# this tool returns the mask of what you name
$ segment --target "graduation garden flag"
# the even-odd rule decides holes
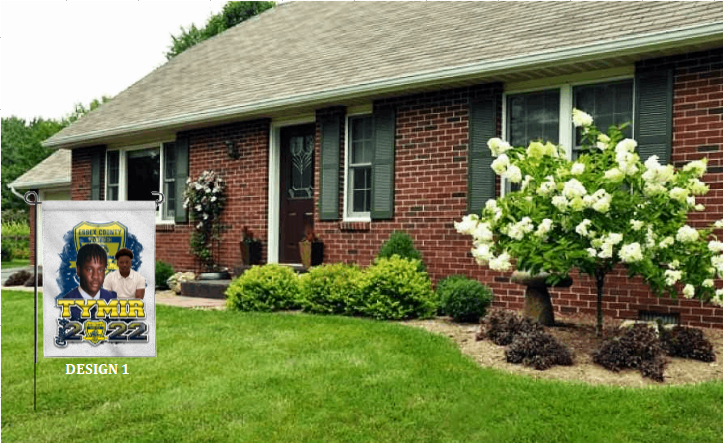
[[[45,357],[156,357],[154,292],[155,284],[155,225],[156,203],[151,201],[43,201],[42,205],[43,291],[43,332]]]

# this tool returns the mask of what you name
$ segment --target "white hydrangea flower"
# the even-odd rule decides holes
[[[716,274],[720,277],[723,273],[723,256],[719,255],[711,257],[711,263],[712,265],[715,269]]]
[[[723,242],[717,241],[710,241],[708,244],[708,249],[712,252],[716,253],[720,253],[723,252]]]
[[[484,265],[488,263],[491,258],[492,260],[493,255],[488,244],[481,244],[476,246],[471,252],[476,261],[478,265]]]
[[[719,220],[718,220],[714,223],[714,227],[717,228],[723,228],[723,219]]]
[[[584,172],[585,168],[585,166],[583,163],[575,162],[571,168],[571,171],[570,171],[572,175],[580,175]]]
[[[702,286],[706,288],[713,288],[714,286],[714,281],[711,279],[706,279],[702,282]]]
[[[689,180],[687,188],[690,190],[693,195],[699,196],[707,194],[709,190],[709,186],[697,179],[698,178]]]
[[[549,233],[552,230],[553,222],[551,219],[545,218],[539,225],[536,231],[535,230],[535,235],[538,237],[542,237]]]
[[[632,263],[637,262],[643,260],[642,252],[641,247],[639,243],[635,242],[627,245],[623,245],[619,252],[619,256],[624,263]]]
[[[711,303],[718,306],[723,307],[723,294],[718,294],[716,290],[716,294],[710,301]]]
[[[597,140],[596,147],[602,151],[604,151],[609,147],[610,139],[606,134],[600,133],[602,134],[598,134]]]
[[[665,272],[666,280],[666,284],[669,286],[673,286],[678,281],[682,278],[682,273],[681,271],[673,270],[666,270]]]
[[[587,127],[593,125],[593,118],[588,114],[580,110],[575,108],[572,112],[572,119],[575,127]]]
[[[499,138],[491,138],[487,143],[492,153],[492,156],[495,157],[506,152],[512,148],[509,143]]]
[[[493,238],[493,233],[491,230],[491,225],[487,222],[479,222],[476,226],[472,232],[473,238],[476,243],[487,243],[492,242]]]
[[[674,270],[679,268],[680,264],[679,260],[676,259],[674,260],[668,264],[668,268]]]
[[[696,176],[699,177],[703,176],[706,172],[707,168],[707,157],[700,160],[692,161],[683,167],[683,171],[686,172],[693,171]]]
[[[588,253],[590,257],[594,258],[597,256],[597,252],[595,248],[586,248],[586,250]]]
[[[647,196],[653,196],[661,194],[666,192],[668,190],[663,185],[655,183],[647,182],[644,186],[644,194]]]
[[[609,210],[610,205],[612,197],[612,196],[608,194],[604,197],[599,199],[593,204],[592,208],[596,211],[602,213],[607,213]]]
[[[633,219],[631,219],[630,222],[634,231],[638,231],[642,229],[644,226],[644,222]]]
[[[510,257],[506,252],[495,258],[490,259],[489,264],[490,269],[497,271],[506,271],[510,269],[512,265],[509,261]]]
[[[684,189],[679,187],[675,187],[669,191],[669,195],[671,199],[678,201],[681,203],[687,203],[686,200],[688,196],[689,192],[687,189]]]
[[[549,142],[547,142],[543,147],[543,155],[546,156],[557,158],[559,156],[558,151],[558,147],[553,144]]]
[[[506,174],[506,177],[510,182],[515,183],[519,183],[522,179],[521,171],[519,167],[515,165],[510,165],[507,169],[506,173],[502,175],[505,176]]]
[[[690,284],[686,284],[683,290],[683,294],[687,299],[691,299],[693,298],[695,294],[695,290],[694,286]]]
[[[492,162],[491,167],[497,175],[502,175],[506,170],[510,164],[509,158],[506,154],[502,154]]]
[[[633,153],[637,146],[637,142],[632,139],[627,138],[617,143],[615,150],[616,154],[623,153],[621,152]]]
[[[571,179],[565,183],[562,191],[562,195],[569,199],[580,197],[587,194],[586,189],[582,183],[575,179]]]
[[[521,190],[526,190],[533,178],[531,175],[526,175],[521,184]]]
[[[497,210],[498,206],[496,200],[494,199],[490,199],[486,201],[485,205],[485,209],[486,209],[493,212]]]
[[[552,205],[556,207],[559,211],[564,212],[567,208],[569,204],[568,200],[563,196],[554,196],[551,201]]]
[[[674,238],[670,236],[669,236],[665,238],[659,243],[659,248],[664,249],[674,244]]]
[[[605,172],[604,177],[607,180],[614,183],[622,181],[624,179],[625,175],[621,170],[617,168],[613,168]]]
[[[575,227],[575,232],[583,237],[587,237],[589,234],[588,227],[592,224],[591,220],[587,219],[585,219]]]
[[[697,241],[699,237],[698,231],[691,227],[686,225],[678,229],[676,236],[676,240],[684,243]]]
[[[705,210],[705,206],[701,204],[696,204],[694,207],[695,210],[699,212],[701,212]]]
[[[468,235],[472,235],[476,227],[479,220],[479,216],[475,214],[470,214],[463,217],[461,222],[454,222],[454,226],[458,233]]]
[[[202,210],[202,206],[199,204],[195,206],[196,211],[200,211]]]
[[[599,259],[600,258],[612,258],[613,254],[613,245],[608,243],[604,243],[601,248],[601,250],[598,254]]]
[[[544,156],[544,146],[542,143],[532,141],[528,146],[528,147],[526,151],[528,156],[532,158],[538,158],[538,159]]]
[[[603,238],[603,243],[609,243],[613,245],[617,245],[619,243],[623,240],[623,235],[618,233],[611,233],[609,234]]]
[[[546,179],[546,181],[541,183],[539,187],[536,191],[538,195],[544,196],[548,195],[556,190],[556,184],[550,175]]]
[[[691,196],[690,196],[686,198],[686,202],[688,206],[693,207],[695,206],[696,202],[695,197]]]

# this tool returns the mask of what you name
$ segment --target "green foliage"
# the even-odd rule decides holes
[[[3,237],[8,236],[30,236],[30,228],[27,222],[8,222],[10,223],[3,222],[1,226],[1,234]]]
[[[246,311],[263,311],[267,312],[299,308],[299,286],[298,277],[289,267],[276,264],[267,264],[263,266],[254,266],[247,270],[239,277],[233,281],[226,291],[228,309]]]
[[[301,305],[304,311],[323,314],[354,315],[359,314],[360,296],[359,282],[361,278],[362,272],[357,266],[340,263],[336,264],[327,264],[310,268],[309,272],[300,277],[300,283]]]
[[[4,262],[9,262],[13,260],[14,259],[14,255],[13,250],[9,245],[3,242],[1,246],[0,247],[0,260]]]
[[[186,50],[205,40],[218,34],[262,12],[275,6],[275,2],[263,1],[233,1],[225,4],[221,13],[212,15],[207,21],[205,26],[199,29],[195,24],[191,24],[188,28],[180,27],[180,35],[171,35],[172,43],[164,56],[169,60]]]
[[[228,227],[220,223],[220,217],[225,207],[226,197],[225,191],[226,187],[224,180],[216,172],[207,170],[202,172],[197,180],[193,181],[189,177],[183,194],[184,206],[190,209],[192,221],[195,225],[195,231],[190,240],[191,250],[205,268],[210,271],[218,270],[219,257],[214,257],[213,249],[220,253],[221,232]]]
[[[431,282],[426,273],[419,271],[420,264],[419,260],[409,260],[395,255],[390,258],[379,258],[375,264],[366,269],[360,281],[360,289],[363,303],[359,310],[363,315],[379,319],[389,319],[396,320],[420,317],[425,318],[433,316],[436,310],[435,297],[431,287]]]
[[[389,258],[395,255],[412,260],[419,260],[419,271],[426,271],[426,268],[423,262],[421,253],[416,249],[412,238],[408,233],[401,231],[394,231],[389,238],[381,247],[377,258]]]
[[[480,282],[475,280],[471,280],[464,276],[458,275],[454,275],[444,279],[438,284],[436,292],[441,311],[450,316],[457,322],[477,323],[484,314],[491,303],[493,295],[491,290]]]
[[[168,288],[167,279],[174,275],[174,271],[172,265],[166,262],[157,259],[155,266],[155,278],[156,286],[164,288]]]
[[[77,103],[73,112],[59,120],[53,119],[34,118],[30,121],[13,116],[1,119],[2,157],[1,186],[1,201],[3,221],[16,221],[27,217],[28,205],[21,199],[14,195],[7,185],[12,182],[52,154],[53,150],[43,147],[41,143],[84,115],[111,99],[104,95],[101,100],[95,99],[86,107],[81,103]],[[6,212],[12,209],[21,212],[24,216],[19,216]]]
[[[12,257],[6,260],[10,261],[14,258],[25,259],[29,259],[30,232],[30,228],[26,221],[20,222],[2,223],[1,238],[2,236],[2,250],[7,252],[3,255],[6,257]]]

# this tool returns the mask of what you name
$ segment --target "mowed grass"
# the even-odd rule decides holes
[[[1,262],[0,267],[5,269],[18,268],[28,266],[30,265],[30,260],[28,259],[14,259],[11,261],[5,261]]]
[[[480,368],[444,337],[401,325],[360,319],[289,314],[252,314],[157,307],[157,358],[38,359],[38,411],[33,413],[33,348],[32,293],[2,292],[2,440],[10,442],[179,442],[471,442],[721,442],[723,435],[723,381],[692,386],[626,389],[542,381]],[[130,375],[65,375],[66,363],[112,363],[127,364]]]

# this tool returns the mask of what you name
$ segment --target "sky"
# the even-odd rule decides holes
[[[73,111],[75,103],[81,102],[86,106],[94,99],[105,95],[114,96],[145,76],[166,61],[164,54],[171,43],[171,34],[179,34],[181,26],[187,27],[193,23],[202,27],[211,15],[220,12],[226,2],[214,0],[176,1],[127,0],[121,1],[4,1],[0,2],[0,115],[4,117],[15,116],[29,120],[35,117],[60,119]]]

